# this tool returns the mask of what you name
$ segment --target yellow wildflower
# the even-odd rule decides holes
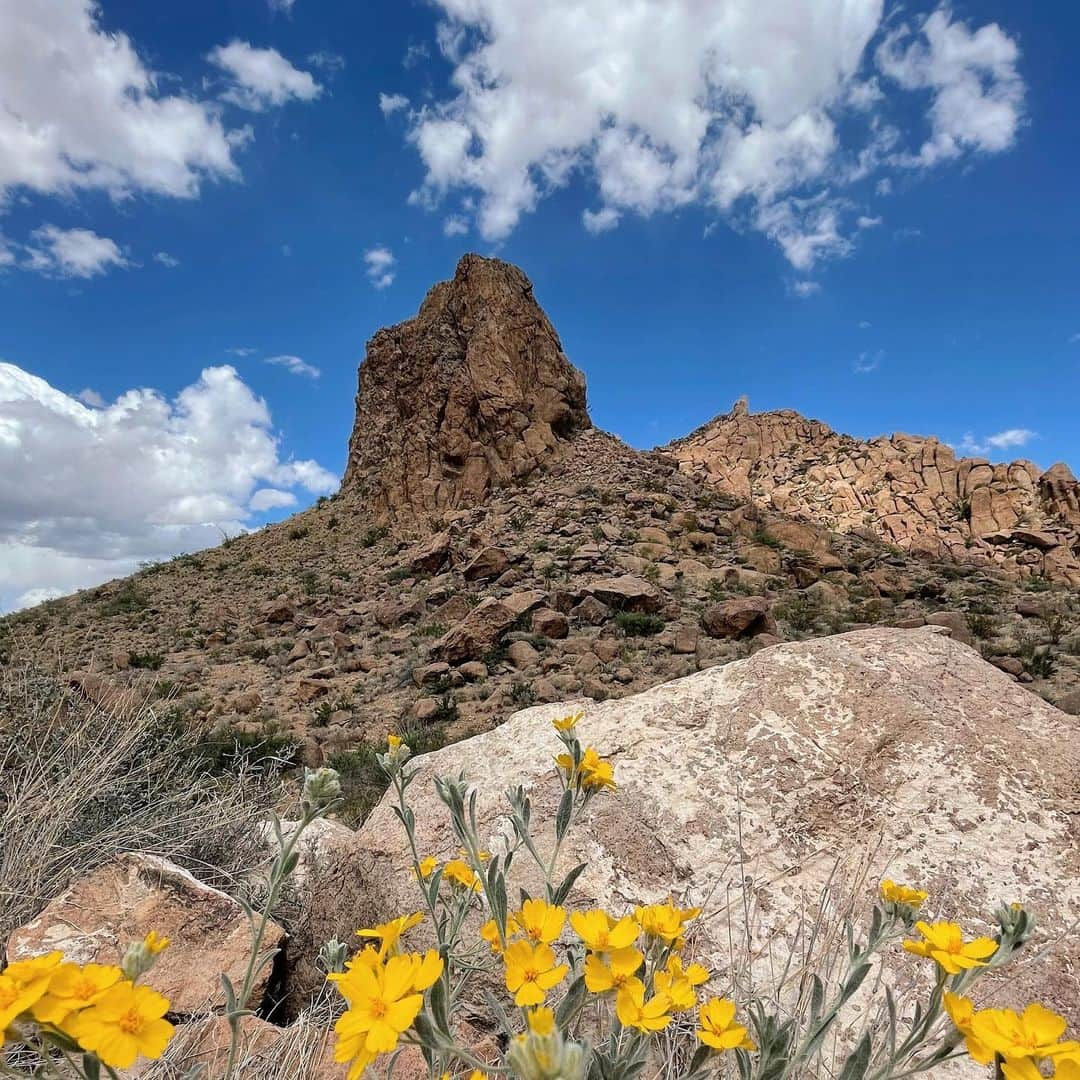
[[[658,904],[635,907],[634,917],[641,929],[649,936],[660,939],[666,943],[676,945],[680,942],[685,924],[698,916],[701,911],[700,907],[681,909],[676,907],[670,898],[665,904]]]
[[[475,892],[482,890],[482,884],[479,878],[469,865],[463,859],[452,859],[445,864],[443,878],[455,884]]]
[[[971,968],[986,966],[989,958],[997,951],[998,944],[990,938],[980,937],[968,942],[964,942],[961,927],[955,923],[945,922],[927,923],[919,920],[914,927],[925,938],[923,942],[905,941],[902,947],[913,954],[933,959],[947,974],[954,975]]]
[[[380,940],[380,956],[396,955],[399,951],[398,945],[402,934],[421,922],[423,917],[422,913],[417,912],[407,916],[402,916],[371,928],[365,928],[357,931],[357,935],[364,938],[376,938]]]
[[[163,1018],[169,1007],[169,1000],[155,990],[123,981],[109,988],[88,1008],[80,1012],[65,1025],[65,1030],[78,1041],[81,1047],[96,1054],[102,1063],[113,1068],[129,1069],[139,1056],[153,1060],[161,1056],[174,1031],[173,1025]]]
[[[658,1031],[668,1026],[672,1018],[669,1013],[670,1001],[664,994],[656,994],[648,1001],[644,1001],[644,987],[638,979],[625,984],[619,991],[616,1000],[616,1013],[620,1022],[626,1027],[632,1027],[645,1032]]]
[[[530,1031],[538,1035],[545,1036],[553,1033],[555,1025],[553,1010],[545,1006],[540,1006],[528,1011],[526,1018]]]
[[[528,940],[518,940],[509,945],[504,955],[506,968],[505,979],[507,990],[514,995],[515,1004],[519,1006],[533,1006],[542,1004],[548,991],[562,981],[568,971],[567,965],[557,965],[554,951],[545,943],[533,945]]]
[[[757,1049],[748,1035],[747,1028],[734,1023],[736,1008],[735,1003],[728,999],[712,998],[700,1007],[698,1038],[703,1044],[718,1050],[738,1049],[751,1050]]]
[[[433,856],[429,856],[419,861],[418,865],[413,870],[414,877],[418,877],[425,880],[430,877],[437,867],[437,861]]]
[[[600,908],[587,911],[571,913],[570,920],[572,927],[587,948],[594,952],[605,953],[609,951],[625,949],[633,944],[639,936],[640,928],[629,916],[616,921]]]
[[[1034,1002],[1027,1006],[1021,1015],[1010,1009],[986,1009],[975,1013],[971,1022],[972,1031],[976,1039],[993,1052],[1007,1059],[1052,1057],[1059,1054],[1069,1054],[1080,1051],[1080,1042],[1059,1042],[1067,1027],[1065,1018]]]
[[[496,920],[492,919],[484,923],[480,929],[480,937],[488,943],[493,953],[500,953],[502,949]],[[507,920],[506,933],[508,938],[520,933],[521,929],[513,916],[509,916]]]
[[[616,786],[613,777],[613,767],[610,762],[600,758],[595,748],[587,747],[575,771],[573,757],[568,753],[559,754],[554,760],[565,773],[568,783],[577,785],[585,789],[606,789],[615,790]]]
[[[897,884],[890,879],[886,879],[881,882],[880,889],[881,897],[886,903],[901,904],[916,908],[920,907],[929,895],[926,891],[918,890],[902,884]]]
[[[946,990],[943,997],[944,1008],[957,1030],[964,1035],[966,1048],[970,1056],[977,1062],[984,1065],[989,1064],[994,1058],[994,1052],[978,1040],[973,1033],[972,1023],[974,1015],[974,1008],[970,999]]]
[[[46,991],[49,979],[43,976],[25,983],[16,980],[5,972],[0,974],[0,1046],[3,1045],[5,1030],[21,1015],[33,1007]]]
[[[424,955],[416,954],[392,956],[377,965],[356,964],[334,980],[350,1007],[334,1025],[338,1036],[334,1059],[339,1062],[353,1062],[348,1075],[355,1080],[378,1054],[391,1052],[395,1049],[402,1033],[411,1027],[423,1004],[423,992],[442,974],[443,960],[433,949]]]
[[[50,975],[61,963],[63,959],[62,951],[54,951],[47,954],[13,962],[3,969],[2,974],[23,986],[36,982],[44,976]]]
[[[120,967],[94,964],[88,964],[82,967],[71,963],[65,963],[58,966],[50,976],[47,993],[33,1006],[32,1014],[38,1022],[60,1025],[69,1015],[93,1004],[102,993],[120,981],[122,974]]]
[[[699,964],[693,963],[684,969],[681,959],[673,954],[667,962],[666,969],[655,974],[654,983],[657,992],[666,994],[672,1001],[672,1011],[686,1011],[692,1009],[697,1003],[696,987],[708,981],[710,973]]]
[[[576,725],[584,716],[584,712],[578,712],[552,721],[554,729],[564,733],[572,730]]]
[[[160,937],[155,931],[151,930],[145,937],[143,941],[143,945],[147,952],[156,956],[166,949],[170,943],[170,939],[166,937]]]
[[[403,739],[399,736],[391,733],[387,735],[388,749],[392,752],[398,749],[402,745]]]
[[[606,954],[589,953],[586,958],[584,968],[585,987],[592,993],[605,993],[613,990],[618,991],[631,982],[641,982],[634,977],[644,959],[643,953],[633,947],[612,951]]]
[[[565,907],[551,905],[540,899],[529,899],[524,902],[520,911],[516,912],[514,916],[522,932],[533,942],[551,943],[557,939],[561,933],[566,917]]]

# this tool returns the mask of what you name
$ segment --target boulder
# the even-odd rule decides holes
[[[473,581],[493,579],[498,577],[507,570],[510,564],[510,560],[505,551],[495,546],[489,546],[480,550],[465,566],[461,572],[466,581]]]
[[[966,615],[962,612],[954,611],[939,611],[926,616],[926,624],[946,628],[954,639],[968,645],[974,645],[974,639]]]
[[[35,919],[12,933],[7,943],[7,962],[58,950],[75,963],[118,964],[128,945],[153,931],[170,939],[170,946],[160,955],[148,982],[170,999],[170,1012],[187,1015],[223,1006],[220,973],[226,973],[237,987],[243,980],[252,939],[248,921],[242,907],[228,895],[197,880],[192,874],[164,859],[148,854],[127,854],[76,881],[48,905]],[[272,948],[282,943],[285,933],[277,923],[269,923],[263,948]],[[260,1003],[272,970],[265,967],[255,987],[254,1004]]]
[[[489,597],[473,608],[465,618],[436,641],[432,649],[433,658],[445,660],[450,663],[479,659],[492,648],[517,619],[518,615],[499,599]]]
[[[567,637],[569,630],[569,621],[564,614],[549,608],[542,608],[533,612],[531,623],[532,630],[536,633],[552,639],[562,639]]]
[[[596,579],[586,584],[581,590],[584,595],[591,596],[609,607],[619,611],[653,613],[659,611],[663,604],[663,596],[657,587],[631,573],[619,577]]]
[[[557,863],[560,873],[585,862],[572,902],[623,913],[636,903],[661,901],[673,892],[685,903],[709,903],[695,939],[696,958],[725,973],[730,967],[728,932],[741,941],[742,888],[750,888],[756,952],[762,957],[790,947],[802,912],[815,907],[822,889],[865,866],[869,876],[856,895],[865,898],[885,875],[929,889],[931,918],[957,918],[972,935],[988,931],[988,917],[1001,899],[1021,898],[1037,915],[1040,927],[1027,962],[980,984],[979,998],[1013,1005],[1037,999],[1080,1025],[1080,939],[1068,930],[1080,916],[1080,722],[1040,700],[941,631],[877,629],[782,645],[619,700],[540,705],[512,715],[501,727],[418,759],[413,791],[418,849],[445,860],[460,846],[431,780],[464,770],[475,785],[481,844],[500,851],[509,835],[504,790],[520,783],[530,792],[541,857],[548,851],[561,788],[550,758],[557,745],[549,721],[584,707],[580,736],[613,761],[618,792],[596,798],[568,836]],[[385,797],[358,834],[372,858],[363,871],[380,919],[415,909],[418,899],[405,837]],[[889,958],[893,969],[930,973],[896,947]],[[537,889],[527,861],[520,859],[512,888]]]
[[[731,598],[707,609],[701,616],[702,627],[709,636],[719,638],[751,637],[761,633],[776,633],[776,623],[770,613],[770,607],[767,598],[756,596]]]
[[[449,556],[451,545],[451,537],[449,532],[444,531],[435,534],[420,544],[410,553],[408,564],[411,571],[415,574],[435,574],[443,565]]]

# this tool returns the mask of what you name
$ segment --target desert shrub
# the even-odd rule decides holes
[[[429,623],[418,628],[416,632],[417,636],[424,637],[442,637],[446,632],[446,626],[440,623]]]
[[[162,666],[164,662],[164,656],[157,653],[129,653],[128,661],[131,668],[155,671],[159,670]]]
[[[299,582],[301,589],[305,595],[312,596],[317,593],[319,585],[318,576],[313,570],[306,570],[299,575]]]
[[[662,631],[666,625],[663,619],[659,615],[633,612],[617,612],[614,617],[614,621],[617,627],[624,635],[633,637],[652,636]]]
[[[306,526],[292,526],[287,533],[288,540],[298,540],[306,538],[310,533],[310,528]]]
[[[102,615],[109,616],[134,613],[142,610],[148,606],[149,601],[145,592],[139,588],[134,579],[127,579],[116,592],[103,603],[100,610]]]
[[[968,625],[973,635],[980,639],[988,639],[994,636],[998,627],[998,620],[995,615],[981,612],[968,612],[967,617]]]
[[[247,769],[217,774],[201,748],[200,735],[188,726],[169,723],[152,703],[136,700],[128,707],[106,711],[67,691],[56,678],[23,664],[0,669],[0,895],[0,939],[33,915],[69,882],[126,851],[150,850],[196,872],[204,880],[222,887],[235,882],[251,857],[255,828],[279,793],[274,777]]]
[[[516,681],[512,683],[510,690],[510,698],[512,703],[519,707],[526,707],[533,704],[536,699],[536,694],[531,684],[521,681]]]
[[[388,535],[388,528],[384,526],[378,526],[367,529],[360,537],[360,543],[363,548],[370,548]]]
[[[814,630],[822,613],[822,608],[819,602],[803,594],[799,594],[787,600],[776,604],[773,608],[773,614],[779,620],[786,623],[796,634],[803,634]]]

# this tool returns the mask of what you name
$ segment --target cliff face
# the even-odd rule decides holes
[[[592,426],[586,409],[585,378],[566,358],[555,330],[533,296],[531,281],[517,268],[505,262],[470,254],[461,258],[453,279],[433,286],[415,318],[374,334],[360,369],[355,421],[342,491],[354,493],[381,518],[423,526],[445,510],[475,506],[490,492],[562,456],[574,434]]]
[[[1020,576],[1038,575],[1080,586],[1080,486],[1064,463],[1042,472],[1029,460],[995,465],[982,458],[960,458],[938,439],[898,434],[862,442],[788,410],[752,415],[742,401],[735,408],[667,448],[683,470],[736,495],[839,532],[865,531],[914,553],[997,565]]]

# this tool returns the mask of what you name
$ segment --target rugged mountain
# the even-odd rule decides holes
[[[916,555],[863,530],[834,532],[720,488],[677,444],[668,452],[640,452],[589,425],[582,378],[565,356],[523,273],[505,263],[466,255],[452,280],[432,289],[416,318],[374,336],[363,364],[347,475],[339,494],[279,524],[0,621],[0,662],[29,658],[60,672],[75,693],[111,705],[139,687],[163,698],[162,712],[216,738],[288,748],[309,764],[330,759],[348,770],[395,724],[408,723],[418,749],[491,727],[520,706],[572,697],[617,698],[748,655],[769,644],[877,625],[906,628],[935,623],[978,648],[1000,669],[1068,711],[1080,711],[1078,593],[1046,576],[1011,577],[988,556],[982,564]],[[1060,498],[1067,504],[1069,484],[1059,476]]]
[[[519,269],[501,261],[468,254],[460,261],[453,279],[433,286],[415,318],[378,332],[370,342],[360,371],[356,415],[342,491],[354,493],[380,518],[428,525],[439,512],[477,504],[492,490],[564,455],[574,434],[591,426],[585,405],[585,378],[566,358],[555,330],[534,298],[531,283]]]
[[[840,532],[864,531],[916,554],[996,566],[1019,578],[1038,576],[1080,587],[1080,484],[1062,462],[1043,472],[1029,460],[994,465],[985,458],[958,458],[952,448],[935,439],[898,433],[863,442],[788,410],[752,414],[742,400],[735,407],[667,448],[683,469],[728,493]]]

